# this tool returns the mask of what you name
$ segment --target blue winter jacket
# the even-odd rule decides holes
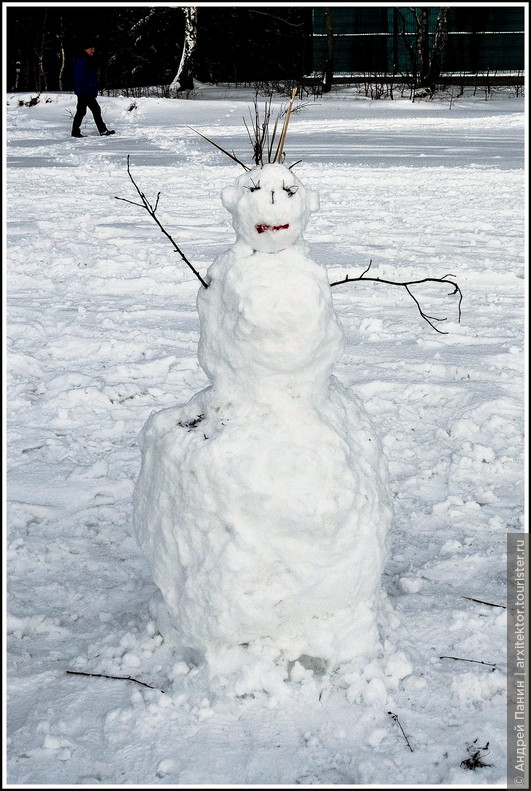
[[[91,61],[93,56],[83,54],[75,60],[74,67],[74,93],[77,95],[97,96],[99,87],[97,73]]]

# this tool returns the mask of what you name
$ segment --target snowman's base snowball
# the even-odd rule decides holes
[[[230,646],[224,645],[213,646],[204,654],[187,646],[159,592],[150,603],[150,608],[167,645],[189,669],[206,677],[209,688],[213,694],[223,697],[251,697],[266,694],[274,706],[299,686],[313,682],[321,690],[331,683],[337,688],[344,690],[348,701],[359,704],[374,705],[376,693],[379,705],[385,705],[388,694],[397,688],[397,682],[389,677],[389,666],[393,661],[396,649],[388,639],[376,641],[367,654],[358,654],[343,662],[302,654],[294,659],[288,659],[272,639],[255,640],[252,644]],[[383,635],[396,630],[397,617],[388,599],[384,595],[378,615],[379,627]]]
[[[385,552],[385,536],[390,517],[384,458],[361,403],[332,378],[327,397],[319,407],[289,397],[262,410],[255,405],[218,402],[214,387],[200,392],[187,405],[161,411],[150,417],[141,435],[142,467],[133,498],[135,529],[167,608],[167,621],[184,649],[214,664],[216,656],[244,649],[267,646],[267,654],[293,663],[305,655],[332,664],[375,653],[380,645],[377,614]]]

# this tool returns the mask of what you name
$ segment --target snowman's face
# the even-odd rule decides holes
[[[275,164],[267,164],[247,172],[238,178],[235,184],[224,189],[222,193],[223,204],[233,215],[233,223],[238,239],[243,239],[250,244],[253,249],[263,252],[277,252],[290,246],[300,238],[308,221],[309,214],[319,207],[317,192],[306,190],[293,173],[285,165]]]

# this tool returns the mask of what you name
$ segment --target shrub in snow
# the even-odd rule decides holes
[[[326,269],[311,259],[302,235],[311,212],[318,208],[318,195],[306,189],[289,168],[279,164],[265,164],[247,172],[222,191],[222,202],[232,215],[237,241],[214,261],[207,273],[207,288],[200,288],[197,303],[201,326],[198,358],[212,383],[185,404],[153,413],[140,434],[142,464],[134,495],[134,528],[163,599],[167,624],[176,633],[183,652],[204,658],[214,667],[230,650],[244,657],[267,657],[286,666],[303,656],[316,657],[331,665],[377,652],[380,645],[377,622],[390,509],[385,458],[362,403],[331,374],[342,352],[343,334],[334,310]]]

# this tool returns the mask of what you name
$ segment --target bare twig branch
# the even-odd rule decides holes
[[[348,275],[342,280],[331,283],[331,287],[346,283],[365,281],[375,282],[404,287],[409,295],[413,299],[422,318],[437,332],[441,334],[447,334],[434,325],[433,322],[444,322],[447,318],[439,318],[426,314],[422,309],[418,300],[409,287],[426,283],[444,283],[453,286],[453,290],[448,295],[459,294],[458,309],[458,322],[461,318],[461,303],[463,298],[461,290],[457,283],[447,278],[456,277],[451,274],[446,274],[440,278],[424,278],[419,280],[399,282],[380,278],[373,278],[365,276],[372,266],[372,259],[360,276],[353,278]],[[166,230],[156,215],[161,193],[157,193],[154,206],[147,198],[138,186],[131,173],[130,166],[130,155],[127,159],[127,171],[130,179],[142,203],[115,196],[117,200],[145,209],[168,239],[184,261],[205,288],[209,285],[190,262],[171,236]],[[262,136],[259,132],[258,110],[254,127],[257,163],[263,162],[263,148],[264,142],[267,138],[268,122],[268,111],[266,107],[266,119],[262,127]],[[288,124],[291,107],[294,97],[293,92],[274,162],[279,161],[277,157],[282,156],[282,148]],[[197,133],[243,166],[247,170],[251,170],[234,156],[197,131]],[[271,148],[268,148],[268,161],[270,161]],[[248,128],[247,130],[252,143],[252,138]],[[275,130],[270,145],[272,146]]]
[[[495,664],[489,663],[477,660],[473,660],[462,658],[455,657],[451,656],[441,656],[438,658],[443,659],[449,659],[457,661],[461,661],[481,664],[493,667],[494,667],[498,666]]]
[[[274,20],[283,24],[287,25],[291,27],[298,28],[300,29],[302,27],[301,23],[293,23],[272,14],[260,11],[253,9],[247,9],[248,13],[258,14],[269,17]]]
[[[273,149],[274,142],[276,137],[278,123],[280,115],[275,119],[273,130],[269,141],[268,148],[268,162],[271,162],[271,158]]]
[[[411,752],[413,752],[413,748],[412,748],[407,736],[406,735],[397,715],[390,711],[388,713],[391,717],[399,726],[401,730],[408,747],[409,748]]]
[[[272,93],[269,97],[269,101],[265,101],[263,118],[261,120],[258,105],[258,90],[253,101],[254,109],[249,108],[250,118],[250,127],[245,117],[243,120],[251,145],[253,153],[253,161],[255,166],[262,166],[267,163],[283,163],[285,158],[284,149],[289,122],[292,112],[296,112],[293,107],[294,100],[297,94],[297,88],[292,88],[291,97],[287,109],[279,111],[271,132],[271,117]],[[234,152],[231,153],[202,133],[192,127],[188,127],[231,159],[239,164],[247,171],[252,170],[235,156]],[[274,153],[274,146],[278,123],[282,116],[285,116],[280,136]]]
[[[438,318],[430,316],[423,311],[417,299],[410,290],[410,286],[431,282],[438,283],[444,283],[453,286],[453,291],[449,292],[449,295],[459,294],[458,309],[458,323],[461,319],[461,303],[463,298],[461,290],[457,283],[447,278],[456,276],[447,274],[440,278],[424,278],[419,280],[402,282],[392,281],[377,277],[378,278],[365,277],[366,273],[370,270],[372,263],[372,259],[368,266],[360,276],[354,278],[347,276],[342,280],[331,283],[331,287],[346,283],[365,281],[377,282],[391,285],[404,287],[409,295],[414,301],[422,318],[437,332],[441,334],[449,334],[441,330],[432,323],[435,321],[440,322],[448,320],[445,318]]]
[[[154,207],[140,189],[132,176],[130,168],[130,157],[128,154],[127,161],[127,170],[129,177],[142,201],[142,204],[136,203],[127,199],[115,196],[116,199],[127,202],[145,209],[156,223],[162,232],[169,240],[172,244],[176,252],[178,252],[182,259],[187,265],[205,288],[209,288],[207,283],[187,258],[170,235],[163,226],[156,215],[160,196],[160,191],[157,195]]]
[[[191,127],[187,127],[189,128],[208,142],[213,145],[225,154],[230,158],[239,164],[247,171],[251,169],[240,160],[232,153],[232,154],[210,139],[201,133]]]
[[[243,120],[250,141],[253,148],[253,157],[257,158],[256,157],[256,140],[253,140],[245,118]],[[255,159],[255,164],[260,164],[260,162]]]
[[[371,258],[367,267],[362,273],[360,277],[364,277],[364,276],[370,269],[372,265],[372,260]]]
[[[289,110],[279,112],[275,120],[272,131],[270,131],[271,121],[271,115],[272,95],[269,96],[269,100],[265,102],[263,118],[261,120],[258,105],[258,92],[254,99],[254,119],[251,113],[252,135],[244,117],[244,122],[252,147],[254,164],[259,165],[280,161],[278,153],[280,146],[283,146],[282,137],[287,132],[287,123],[289,119],[285,119],[280,140],[277,146],[277,151],[273,157],[273,149],[276,136],[279,119]]]
[[[148,688],[153,689],[159,689],[139,680],[129,676],[127,677],[117,676],[104,674],[90,673],[79,671],[75,671],[67,670],[66,672],[67,674],[103,678],[119,680],[126,680],[131,681]],[[164,690],[157,690],[163,693],[164,693]]]
[[[470,757],[461,762],[460,767],[472,770],[480,768],[492,766],[491,764],[488,764],[483,761],[483,757],[489,754],[489,743],[488,741],[484,747],[477,747],[477,737],[472,743],[467,745],[467,751]]]
[[[465,596],[461,596],[463,598],[470,601],[482,604],[489,606],[501,608],[506,609],[506,606],[492,603]]]
[[[132,201],[128,199],[122,198],[115,196],[115,199],[120,200],[124,202],[130,203],[132,205],[137,206],[141,208],[145,208],[145,206],[144,204],[140,204],[136,202]]]

